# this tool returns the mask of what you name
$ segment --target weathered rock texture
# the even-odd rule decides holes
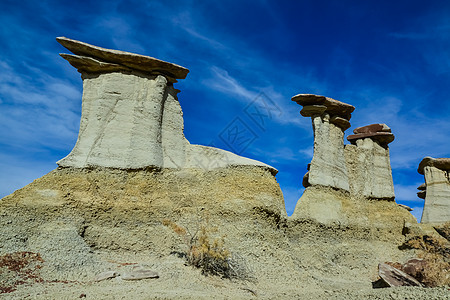
[[[62,37],[56,40],[77,55],[61,54],[82,74],[83,84],[82,115],[77,143],[69,155],[58,162],[58,166],[79,168],[94,167],[104,167],[124,169],[165,168],[202,168],[207,170],[235,165],[249,165],[267,168],[276,173],[275,169],[262,163],[219,149],[189,144],[183,133],[183,119],[182,112],[177,96],[178,91],[172,86],[176,79],[184,79],[189,71],[185,68],[150,57],[121,51],[106,49]]]
[[[421,222],[424,223],[444,223],[450,221],[450,158],[439,158],[435,159],[430,157],[425,157],[420,163],[417,171],[425,177],[425,186],[422,185],[419,187],[422,191],[417,194],[421,198],[425,197],[425,202]]]
[[[329,193],[317,187],[307,190],[317,203],[315,209],[320,210],[320,201],[327,201],[334,191],[341,204],[337,211],[321,211],[322,216],[335,212],[342,222],[324,225],[316,221],[287,218],[284,212],[282,194],[270,171],[257,167],[243,166],[216,169],[206,172],[200,169],[163,169],[162,171],[58,168],[0,201],[0,255],[18,251],[29,251],[40,253],[45,262],[40,270],[42,278],[56,283],[42,283],[21,287],[18,291],[8,295],[12,299],[24,299],[29,294],[38,294],[35,299],[61,298],[78,298],[82,292],[96,299],[110,299],[119,298],[148,299],[149,295],[164,299],[248,299],[255,292],[263,299],[293,298],[312,299],[329,299],[330,293],[342,300],[342,295],[355,295],[353,299],[365,299],[374,293],[371,282],[376,279],[378,262],[383,261],[405,261],[410,257],[410,253],[397,249],[406,239],[402,234],[406,211],[389,201],[356,202],[332,189]],[[185,265],[185,260],[175,254],[186,251],[187,244],[172,229],[162,225],[167,218],[194,233],[198,230],[201,219],[209,221],[211,240],[225,236],[225,248],[241,258],[239,267],[247,267],[254,279],[247,281],[222,280],[214,276],[204,277],[199,270]],[[116,278],[92,284],[98,273],[114,269],[121,274],[131,272],[136,264],[141,264],[158,273],[160,277],[149,282],[126,282]],[[370,299],[384,299],[381,295]],[[61,283],[70,280],[70,284]]]
[[[421,231],[411,214],[391,201],[363,201],[350,195],[343,146],[343,132],[348,126],[352,107],[325,97],[305,96],[303,115],[313,115],[317,140],[326,142],[325,147],[317,146],[317,155],[310,168],[316,174],[299,203],[303,211],[296,209],[297,216],[287,218],[282,194],[273,174],[274,168],[214,148],[190,145],[183,137],[181,110],[172,83],[186,75],[187,71],[183,68],[146,57],[103,49],[67,39],[59,39],[75,53],[68,60],[80,70],[84,79],[83,114],[79,140],[71,155],[60,163],[60,167],[23,188],[0,200],[0,261],[11,253],[20,258],[23,251],[33,252],[43,266],[26,275],[29,282],[6,294],[9,299],[77,299],[85,297],[97,299],[247,299],[254,297],[261,299],[385,299],[403,297],[414,299],[445,299],[448,289],[372,290],[372,282],[377,279],[377,265],[384,261],[405,261],[415,254],[415,250],[401,251],[398,246],[405,242],[406,228],[411,232]],[[232,253],[233,267],[246,271],[249,276],[231,280],[202,275],[201,270],[185,265],[190,239],[201,231],[206,222],[206,238]],[[10,265],[0,264],[0,292],[5,282],[17,282],[17,272],[9,269]],[[327,173],[325,182],[316,177],[322,165]],[[329,177],[334,169],[343,177],[336,181]],[[178,224],[177,230],[165,225],[168,221]],[[152,277],[157,278],[127,281],[127,273],[129,279]],[[337,146],[340,155],[331,153]],[[193,235],[182,235],[183,230]]]
[[[301,111],[302,116],[311,117],[314,131],[314,153],[307,180],[310,185],[320,185],[349,191],[349,187],[346,163],[345,162],[343,136],[344,138],[344,132],[350,125],[349,121],[351,117],[354,107],[350,105],[327,97],[308,94],[298,94],[291,99],[304,107]]]
[[[378,209],[383,209],[381,204],[369,204],[368,200],[378,199],[393,200],[395,196],[394,191],[388,144],[394,140],[394,136],[387,124],[374,124],[354,129],[354,135],[349,136],[350,145],[344,145],[343,136],[346,129],[350,127],[350,120],[354,107],[350,105],[326,97],[307,94],[300,94],[291,99],[304,107],[300,115],[312,118],[314,133],[314,153],[312,161],[308,167],[308,171],[303,178],[302,184],[306,189],[296,206],[293,217],[297,219],[313,219],[325,224],[336,223],[365,225],[378,223],[371,219]],[[401,214],[404,220],[413,217],[404,209]],[[394,225],[389,220],[385,220],[389,226],[400,226],[400,222]],[[393,202],[391,207],[398,206]]]
[[[375,199],[388,199],[393,200],[395,196],[393,182],[389,151],[387,144],[394,140],[394,136],[391,132],[391,129],[385,124],[374,124],[363,127],[359,127],[354,130],[355,135],[350,135],[347,139],[353,144],[345,146],[345,150],[351,193],[355,197],[363,197]]]

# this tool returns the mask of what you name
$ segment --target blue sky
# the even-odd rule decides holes
[[[397,138],[390,146],[391,158],[397,202],[413,207],[416,216],[420,216],[423,201],[416,197],[416,187],[425,181],[415,170],[423,156],[450,157],[450,1],[223,1],[20,1],[0,0],[0,198],[56,168],[55,162],[68,154],[76,142],[80,119],[82,84],[79,73],[57,54],[67,51],[55,41],[55,37],[64,36],[100,46],[148,55],[184,66],[190,70],[187,78],[175,85],[181,92],[179,98],[184,114],[186,136],[191,143],[217,146],[272,165],[280,171],[277,177],[284,194],[287,212],[291,214],[303,190],[301,181],[312,156],[313,137],[310,119],[299,116],[300,107],[289,99],[300,92],[324,95],[356,106],[347,135],[355,128],[373,123],[387,123]],[[251,132],[251,142],[238,148],[224,138],[224,132],[237,123]],[[263,125],[251,112],[258,100],[270,104]]]

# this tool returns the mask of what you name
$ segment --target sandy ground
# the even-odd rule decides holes
[[[413,250],[399,250],[400,246],[411,236],[421,230],[418,224],[410,224],[415,219],[405,210],[400,208],[393,202],[356,202],[345,195],[332,191],[311,192],[310,204],[318,195],[340,201],[342,221],[320,221],[308,218],[288,218],[285,214],[281,192],[274,178],[267,170],[238,168],[205,173],[191,171],[154,173],[145,171],[135,172],[99,170],[95,171],[56,170],[0,201],[0,256],[25,251],[39,254],[43,261],[33,261],[29,273],[12,271],[0,263],[0,283],[12,286],[18,277],[32,274],[12,292],[0,294],[0,299],[262,299],[450,299],[450,287],[432,288],[396,288],[372,289],[372,283],[378,279],[377,270],[378,263],[389,261],[402,263],[418,254]],[[185,238],[163,223],[167,219],[194,233],[206,223],[209,241],[223,240],[223,246],[242,269],[245,276],[229,279],[203,274],[200,270],[186,264],[185,258],[178,255],[187,251]],[[138,266],[157,272],[160,278],[125,281],[120,276],[100,282],[94,282],[96,276],[105,271],[115,271],[122,275]]]

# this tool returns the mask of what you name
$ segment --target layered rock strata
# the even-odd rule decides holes
[[[182,110],[177,97],[179,91],[172,86],[179,79],[184,79],[189,71],[186,68],[150,57],[126,52],[102,48],[66,38],[61,37],[56,40],[76,55],[60,54],[82,74],[83,84],[82,112],[79,135],[76,145],[68,156],[57,162],[59,166],[81,168],[102,167],[123,169],[200,168],[208,170],[231,166],[248,165],[266,168],[275,174],[276,170],[268,165],[215,148],[192,145],[184,138]]]
[[[420,198],[424,197],[425,201],[421,222],[424,223],[444,223],[450,221],[450,158],[439,158],[425,157],[420,163],[417,171],[425,177],[425,185],[421,185],[418,189],[422,190],[417,194]]]
[[[354,107],[348,104],[326,97],[307,94],[300,94],[291,99],[303,106],[300,115],[312,118],[314,134],[314,152],[312,161],[308,166],[308,171],[303,178],[302,184],[306,189],[297,204],[293,215],[293,219],[312,219],[324,224],[341,224],[376,227],[380,230],[384,230],[388,227],[400,229],[405,220],[413,222],[412,216],[409,212],[392,201],[366,201],[371,199],[384,200],[393,200],[395,196],[394,191],[388,144],[394,140],[394,136],[387,124],[373,124],[355,129],[354,134],[347,137],[351,144],[344,146],[344,131],[350,127],[350,120]],[[379,211],[389,209],[390,217],[380,215]]]
[[[354,129],[354,134],[347,137],[351,144],[345,146],[346,159],[349,172],[349,178],[351,193],[354,197],[363,197],[375,199],[388,199],[393,200],[395,196],[393,182],[388,144],[394,140],[394,136],[391,132],[391,129],[385,124],[373,124]]]
[[[304,185],[315,185],[326,186],[347,191],[349,191],[349,187],[346,163],[345,162],[343,136],[344,138],[344,131],[350,127],[350,122],[351,114],[355,108],[350,105],[330,98],[309,94],[298,94],[291,99],[304,107],[300,112],[303,117],[311,117],[314,131],[314,153],[309,172],[305,181]]]
[[[82,113],[78,140],[72,152],[57,163],[60,167],[0,200],[0,255],[22,251],[40,253],[45,263],[42,273],[47,280],[78,280],[96,272],[98,267],[109,265],[109,259],[93,253],[93,248],[106,255],[116,256],[115,261],[124,253],[150,252],[167,257],[172,250],[178,251],[180,242],[172,230],[163,226],[165,220],[177,222],[195,234],[202,222],[210,222],[218,231],[219,236],[227,234],[238,247],[245,238],[264,228],[271,232],[287,218],[282,193],[274,175],[278,171],[267,165],[220,149],[190,144],[184,136],[182,112],[173,83],[187,75],[187,69],[149,57],[113,50],[105,49],[65,38],[58,38],[59,42],[76,55],[62,55],[82,74],[83,84]],[[235,229],[239,221],[245,224]],[[4,279],[0,273],[0,283]]]

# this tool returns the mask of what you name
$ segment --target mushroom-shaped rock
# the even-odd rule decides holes
[[[424,223],[444,223],[450,221],[450,158],[439,158],[425,157],[420,163],[417,171],[425,176],[425,185],[426,189],[417,193],[419,198],[424,198],[425,202],[421,222]]]
[[[314,134],[314,153],[309,172],[303,181],[304,186],[316,185],[327,186],[348,191],[349,187],[344,152],[344,145],[343,141],[344,131],[350,127],[350,122],[351,114],[355,108],[351,105],[323,96],[308,94],[298,94],[291,99],[302,106],[301,115],[312,119]]]
[[[424,175],[424,168],[427,166],[434,167],[441,170],[446,171],[450,171],[450,158],[434,158],[427,156],[419,163],[418,172],[420,174]]]
[[[364,127],[359,127],[353,130],[354,135],[355,134],[366,133],[387,132],[391,132],[391,129],[385,124],[370,124],[372,125],[362,126]]]
[[[349,104],[323,96],[311,94],[299,94],[291,98],[293,102],[294,101],[300,105],[304,107],[313,106],[325,106],[326,108],[325,112],[332,116],[337,116],[345,119],[350,121],[351,114],[355,109],[355,107]]]
[[[385,124],[373,124],[354,129],[354,135],[351,135],[347,138],[352,144],[345,147],[348,165],[351,190],[354,195],[362,195],[369,198],[384,199],[391,200],[395,198],[389,151],[387,144],[393,141],[394,137],[389,127]]]
[[[56,41],[74,53],[74,55],[65,54],[61,55],[82,74],[83,84],[82,111],[79,135],[75,146],[69,155],[57,162],[60,167],[87,168],[97,167],[119,169],[132,169],[136,170],[170,168],[174,169],[191,168],[211,169],[234,166],[256,166],[268,169],[273,175],[277,172],[274,168],[262,163],[242,157],[220,149],[189,144],[183,133],[183,116],[177,95],[179,91],[172,86],[179,79],[184,79],[189,71],[183,67],[151,57],[122,51],[107,49],[59,36]]]
[[[355,145],[357,140],[362,139],[369,138],[379,143],[380,145],[385,146],[390,143],[395,139],[394,135],[391,133],[391,129],[385,124],[373,124],[365,126],[356,128],[353,132],[356,134],[350,135],[346,139]]]

